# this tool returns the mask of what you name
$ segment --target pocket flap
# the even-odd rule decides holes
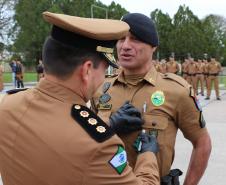
[[[145,125],[144,123],[143,128],[150,129],[150,128],[162,130],[166,129],[168,125],[168,118],[163,116],[150,115],[146,114],[144,115]]]

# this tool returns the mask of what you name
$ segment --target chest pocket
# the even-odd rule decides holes
[[[155,136],[159,135],[159,132],[164,131],[168,126],[168,118],[163,116],[147,114],[143,114],[145,123],[143,126],[144,129],[150,131],[148,132],[153,132],[153,134],[157,135]]]

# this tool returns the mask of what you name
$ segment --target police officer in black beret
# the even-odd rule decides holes
[[[166,74],[162,74],[156,71],[153,64],[152,57],[159,43],[157,31],[153,21],[148,17],[139,13],[130,13],[123,16],[121,20],[129,24],[130,28],[129,33],[124,37],[118,41],[116,46],[117,50],[118,60],[121,70],[117,76],[107,79],[103,86],[94,98],[93,107],[98,111],[98,115],[107,122],[111,123],[114,121],[121,120],[123,116],[119,116],[118,112],[123,112],[124,118],[127,113],[127,106],[122,106],[126,100],[126,104],[135,106],[137,110],[142,110],[142,116],[144,120],[143,128],[151,135],[156,137],[161,148],[157,153],[157,157],[159,166],[160,174],[162,178],[162,184],[179,184],[178,178],[181,174],[181,170],[171,170],[171,166],[174,158],[174,153],[175,141],[178,129],[180,129],[184,135],[193,145],[193,149],[191,159],[185,180],[184,185],[197,184],[205,170],[210,155],[211,147],[211,142],[202,114],[202,110],[194,96],[194,92],[190,85],[183,79],[177,75],[170,73]],[[139,133],[139,130],[132,133],[118,133],[124,142],[128,153],[128,161],[133,167],[136,162],[137,156],[133,149],[133,142]]]

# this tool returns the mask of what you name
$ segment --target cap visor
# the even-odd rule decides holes
[[[108,64],[114,68],[117,68],[118,70],[119,67],[116,62],[114,55],[109,53],[100,53],[103,54],[103,55],[108,63]]]

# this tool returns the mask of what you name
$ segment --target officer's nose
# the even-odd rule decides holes
[[[122,49],[125,50],[130,50],[131,48],[130,39],[127,37],[123,40],[122,45]]]

